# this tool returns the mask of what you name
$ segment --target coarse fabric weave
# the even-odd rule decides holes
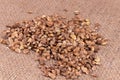
[[[75,80],[120,80],[120,32],[120,0],[0,0],[0,36],[4,35],[1,32],[6,29],[5,25],[10,25],[20,21],[25,20],[33,19],[34,17],[44,15],[42,14],[49,15],[54,14],[56,13],[67,17],[70,18],[73,16],[73,12],[77,10],[78,11],[80,11],[81,17],[82,18],[89,18],[93,26],[96,23],[100,23],[101,25],[99,32],[102,36],[103,34],[105,38],[109,39],[108,45],[104,47],[101,47],[101,49],[98,54],[99,55],[101,59],[101,64],[99,68],[92,73],[99,75],[96,79],[88,75],[83,75],[78,79]],[[35,59],[35,55],[31,53],[27,55],[23,54],[18,54],[12,51],[4,45],[0,44],[0,80],[51,80],[50,78],[44,77],[42,73],[38,67],[38,62],[33,59]],[[64,78],[60,76],[58,76],[56,80],[64,80]],[[32,14],[28,14],[29,11],[32,11]]]

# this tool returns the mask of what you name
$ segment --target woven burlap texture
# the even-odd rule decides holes
[[[82,76],[78,79],[75,80],[120,80],[120,33],[120,0],[0,0],[0,36],[2,36],[2,33],[1,33],[5,28],[6,25],[13,24],[16,22],[18,22],[24,20],[28,20],[33,18],[37,16],[40,16],[44,14],[48,15],[56,13],[63,15],[69,18],[73,16],[73,12],[77,10],[80,11],[81,17],[88,18],[91,20],[91,23],[100,23],[101,25],[99,33],[100,33],[106,37],[108,40],[109,38],[109,43],[106,47],[102,47],[98,54],[100,56],[101,60],[101,66],[93,73],[98,75],[98,78],[94,78],[88,75],[80,75]],[[35,56],[32,53],[28,55],[22,54],[16,54],[16,53],[12,51],[4,45],[0,44],[0,80],[51,80],[51,79],[44,77],[41,71],[37,68],[38,64],[36,61],[34,61]],[[64,80],[64,78],[59,76],[56,80]],[[34,13],[30,14],[26,13],[29,11],[31,11]],[[69,10],[66,12],[63,10],[65,9]]]

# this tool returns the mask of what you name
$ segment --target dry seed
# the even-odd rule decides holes
[[[67,78],[69,78],[73,79],[81,75],[81,71],[86,74],[89,74],[90,71],[95,69],[93,68],[98,65],[95,64],[100,64],[100,59],[96,57],[95,58],[96,53],[100,50],[99,46],[107,44],[107,40],[106,40],[100,35],[96,32],[94,30],[90,29],[90,20],[88,19],[84,19],[82,20],[79,16],[79,12],[77,11],[75,11],[75,17],[70,20],[68,20],[64,17],[58,15],[54,15],[48,16],[44,15],[41,17],[34,18],[33,20],[24,21],[21,23],[17,23],[11,26],[7,26],[8,28],[9,29],[5,31],[5,35],[3,39],[0,40],[1,43],[5,43],[11,49],[19,53],[30,53],[30,51],[37,53],[39,63],[41,67],[41,69],[44,73],[45,75],[51,77],[49,78],[55,79],[57,75],[61,75]],[[56,63],[52,63],[54,64],[49,66],[45,62],[50,60],[52,60]]]
[[[19,48],[15,48],[15,52],[20,53],[21,53],[21,50]]]
[[[70,36],[72,39],[76,40],[76,36],[73,32]]]
[[[95,62],[100,62],[100,58],[98,57],[96,57],[95,60]]]
[[[97,78],[99,76],[95,74],[91,74],[91,76]]]
[[[99,65],[100,63],[100,58],[98,57],[96,57],[94,61],[94,65],[95,64]]]
[[[67,9],[63,9],[63,11],[68,12],[68,10]]]
[[[0,38],[0,43],[2,43],[4,39]]]
[[[23,53],[28,54],[29,52],[29,50],[27,49],[23,49]]]
[[[90,22],[90,20],[89,19],[85,19],[86,22]]]
[[[75,16],[76,15],[80,14],[80,12],[78,11],[74,11]]]
[[[18,31],[17,33],[16,31],[12,33],[11,36],[12,38],[17,37],[18,37]]]
[[[48,28],[49,27],[53,26],[53,22],[52,21],[48,21],[47,24]]]
[[[103,42],[100,44],[105,45],[108,43],[108,40],[106,39],[101,41]]]
[[[88,75],[89,71],[86,67],[82,66],[81,69],[86,75],[87,73]]]
[[[30,14],[34,13],[31,11],[26,12],[29,14]]]
[[[48,75],[50,78],[55,79],[56,77],[57,76],[53,73],[50,73],[49,71]]]

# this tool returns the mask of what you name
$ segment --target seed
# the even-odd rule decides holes
[[[21,43],[20,45],[20,49],[24,49],[24,45]]]
[[[68,10],[67,9],[63,9],[63,11],[68,12]]]
[[[50,78],[55,79],[56,77],[56,75],[52,73],[49,72],[48,75]]]
[[[1,38],[0,41],[0,43],[5,44],[7,44],[7,41]]]
[[[81,68],[82,72],[84,72],[86,74],[90,73],[89,72],[87,68],[83,66]]]
[[[46,76],[51,78],[54,79],[59,75],[63,76],[68,80],[68,78],[73,80],[78,77],[83,73],[88,74],[90,74],[90,71],[94,71],[95,67],[99,65],[100,63],[100,59],[97,55],[96,53],[100,50],[100,46],[105,45],[107,44],[107,40],[105,39],[99,34],[94,30],[93,31],[90,27],[90,20],[88,19],[81,19],[79,16],[79,11],[75,11],[75,17],[69,20],[66,18],[57,14],[48,16],[44,15],[40,17],[37,17],[32,20],[23,21],[20,23],[15,23],[15,24],[11,26],[7,26],[7,30],[4,31],[5,35],[4,37],[0,39],[0,43],[4,43],[6,45],[12,50],[18,53],[22,53],[27,54],[31,52],[37,56],[37,60],[39,63],[39,67],[41,70],[45,75]]]
[[[21,50],[19,48],[15,48],[15,52],[20,53],[21,53]]]
[[[45,18],[46,16],[47,15],[42,15],[42,18]]]
[[[73,32],[70,36],[73,40],[76,40],[76,36]]]
[[[108,41],[106,38],[105,40],[103,40],[101,44],[104,45],[105,45],[109,42]]]
[[[28,49],[24,49],[23,52],[24,54],[28,54],[29,52],[29,50]]]
[[[3,41],[2,37],[1,39],[0,37],[0,43],[4,42]]]
[[[100,62],[100,58],[98,57],[96,57],[95,60],[96,62]]]
[[[31,37],[30,39],[29,37],[28,42],[33,42]]]
[[[75,16],[76,15],[80,14],[80,12],[78,11],[74,11]]]
[[[53,22],[52,21],[48,21],[47,24],[48,28],[49,27],[53,26]]]
[[[100,58],[98,57],[96,57],[94,61],[94,65],[95,64],[99,65],[100,63]]]
[[[99,29],[101,25],[98,23],[96,23],[94,28],[95,30],[99,30]]]
[[[96,78],[99,77],[95,74],[91,74],[91,76]]]
[[[90,20],[89,19],[85,19],[86,22],[90,22]]]
[[[31,11],[26,12],[29,14],[30,14],[34,13]]]
[[[14,37],[18,37],[18,31],[17,33],[16,31],[12,33],[11,37],[14,38]]]
[[[80,70],[80,68],[81,67],[77,66],[77,70]]]
[[[52,37],[54,36],[51,32],[51,34],[48,35]]]

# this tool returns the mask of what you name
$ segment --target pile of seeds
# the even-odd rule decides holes
[[[49,77],[53,79],[55,79],[57,75],[60,75],[70,79],[74,79],[80,76],[82,74],[80,73],[88,74],[90,73],[95,65],[99,65],[100,63],[100,58],[96,56],[96,54],[99,50],[99,46],[101,45],[105,45],[107,43],[105,39],[94,30],[90,29],[90,23],[89,19],[83,19],[79,18],[78,14],[75,14],[74,18],[73,18],[70,20],[68,20],[64,17],[57,15],[46,16],[44,15],[41,17],[37,17],[32,20],[24,21],[20,23],[17,23],[11,26],[7,26],[7,30],[3,32],[5,33],[5,35],[0,41],[1,43],[6,44],[9,48],[18,53],[28,53],[33,50],[34,54],[37,54],[41,70],[44,72],[44,75]],[[49,61],[53,61],[52,65],[49,65],[45,63]]]

